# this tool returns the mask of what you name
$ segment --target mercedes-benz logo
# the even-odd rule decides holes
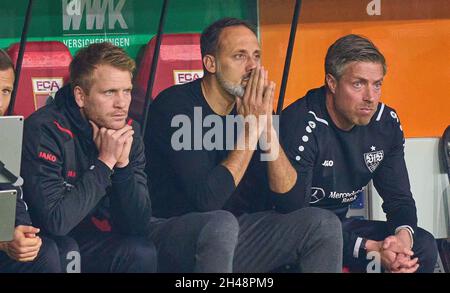
[[[321,200],[325,198],[325,191],[321,188],[316,187],[312,187],[311,190],[312,190],[310,202],[312,204],[316,203]]]

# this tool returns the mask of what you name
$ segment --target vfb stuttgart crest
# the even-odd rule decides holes
[[[379,165],[381,161],[382,161],[384,157],[384,153],[383,150],[379,150],[381,151],[375,151],[367,153],[364,153],[364,160],[366,165],[371,173],[373,173]]]

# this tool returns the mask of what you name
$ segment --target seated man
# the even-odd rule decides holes
[[[415,203],[410,190],[409,180],[404,158],[404,136],[397,113],[391,108],[380,102],[382,84],[386,71],[385,58],[370,40],[356,35],[348,35],[336,41],[328,50],[325,60],[325,85],[321,88],[310,90],[305,97],[298,100],[283,111],[281,118],[280,136],[285,150],[299,177],[303,178],[298,187],[301,192],[284,197],[282,204],[286,210],[293,210],[308,205],[334,211],[342,221],[344,240],[344,263],[353,270],[366,271],[368,263],[374,259],[374,254],[366,255],[373,250],[381,259],[381,264],[384,269],[393,272],[433,272],[437,255],[435,240],[431,234],[417,226],[417,219]],[[346,218],[348,206],[362,194],[371,179],[384,201],[383,208],[387,217],[387,222],[352,219]],[[376,268],[372,265],[368,270]]]
[[[268,81],[268,73],[260,65],[260,49],[254,28],[246,22],[238,19],[224,18],[210,25],[201,35],[201,48],[205,77],[187,84],[174,86],[162,92],[150,106],[148,126],[145,139],[148,163],[147,168],[155,214],[159,216],[173,216],[191,212],[210,211],[222,209],[232,211],[238,218],[240,231],[233,264],[233,272],[268,272],[277,270],[287,265],[294,265],[296,270],[304,272],[340,272],[342,256],[341,251],[342,240],[341,227],[338,218],[328,211],[308,207],[288,214],[279,214],[266,199],[269,194],[278,197],[284,197],[293,192],[297,178],[295,170],[280,147],[272,123],[272,107],[275,84]],[[245,130],[235,136],[234,123],[231,129],[225,127],[226,121],[236,119],[238,127],[240,118],[250,122]],[[263,150],[271,154],[254,151],[260,138],[271,142],[271,147]],[[264,155],[276,154],[269,162],[261,161]]]
[[[23,161],[22,171],[25,182],[25,195],[30,207],[30,215],[47,232],[53,235],[72,235],[79,244],[81,256],[81,271],[86,272],[155,272],[157,265],[155,243],[158,248],[159,271],[202,272],[226,272],[231,270],[231,262],[238,231],[236,220],[231,214],[216,212],[205,214],[193,214],[167,220],[151,218],[151,206],[144,169],[145,163],[144,147],[138,124],[128,118],[128,111],[131,100],[132,74],[135,67],[134,61],[121,49],[109,43],[98,43],[79,50],[70,65],[71,84],[62,88],[57,92],[54,103],[40,109],[25,121]]]
[[[21,188],[13,186],[10,184],[0,184],[0,190],[16,189],[18,191],[16,209],[16,226],[14,231],[13,240],[9,242],[0,242],[0,273],[4,272],[17,273],[25,272],[30,273],[46,273],[61,272],[61,267],[58,250],[54,241],[44,237],[36,236],[41,231],[37,228],[33,227],[24,202],[22,198]],[[6,52],[0,49],[0,116],[3,116],[9,105],[15,77],[13,64]]]

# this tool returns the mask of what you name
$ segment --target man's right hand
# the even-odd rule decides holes
[[[257,136],[259,136],[266,127],[268,116],[268,109],[272,109],[272,104],[273,100],[272,96],[275,85],[273,82],[268,83],[268,71],[258,65],[255,69],[253,69],[243,97],[236,97],[237,112],[245,118],[249,116],[253,116],[257,125],[253,125],[257,130]],[[265,119],[260,119],[261,115],[266,115]],[[270,110],[270,116],[272,113]]]
[[[389,270],[393,273],[412,273],[416,271],[419,266],[417,257],[412,259],[414,252],[409,247],[411,246],[409,242],[405,243],[398,234],[396,235],[392,235],[383,240],[383,249],[390,252],[395,254],[395,259],[390,265]]]
[[[383,268],[390,272],[395,273],[412,273],[416,271],[419,266],[418,262],[418,258],[410,259],[413,254],[412,250],[408,248],[401,245],[392,239],[393,236],[388,236],[385,240],[381,241],[368,240],[366,243],[366,251],[377,251],[380,255],[381,264]]]
[[[40,237],[35,235],[39,232],[39,229],[31,226],[25,226],[21,225],[16,227],[14,233],[12,241],[8,242],[4,242],[0,243],[0,249],[6,252],[9,257],[14,260],[20,262],[26,262],[33,261],[37,256],[39,251],[42,244],[42,241]]]
[[[99,128],[94,122],[90,121],[93,128],[93,139],[96,145],[99,152],[99,157],[97,158],[104,163],[112,170],[115,166],[121,157],[125,144],[131,139],[129,138],[133,136],[134,132],[131,126],[126,125],[122,128],[118,130],[107,129],[103,127]]]
[[[238,136],[236,144],[236,149],[230,152],[228,156],[222,163],[232,174],[236,187],[243,177],[246,171],[253,154],[256,149],[258,141],[267,124],[267,113],[268,105],[272,100],[270,95],[273,94],[274,83],[269,90],[265,90],[268,88],[267,71],[258,65],[252,72],[249,80],[246,86],[245,92],[243,97],[236,97],[236,105],[238,114],[244,116],[245,130]],[[261,119],[265,116],[266,119]]]

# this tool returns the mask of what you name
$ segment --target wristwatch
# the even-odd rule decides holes
[[[366,244],[367,240],[366,238],[362,238],[359,249],[358,258],[366,258],[367,253]]]

